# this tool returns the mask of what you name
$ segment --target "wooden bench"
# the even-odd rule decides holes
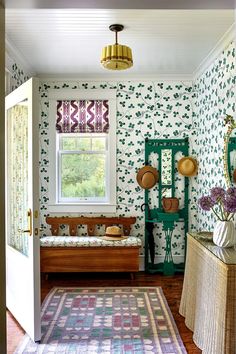
[[[130,236],[131,225],[135,223],[136,217],[112,217],[108,218],[104,217],[47,217],[46,221],[51,227],[52,236],[45,236],[40,239],[41,246],[40,250],[41,272],[47,274],[53,272],[129,272],[132,274],[139,271],[139,249],[141,245],[140,239],[136,237]],[[101,238],[101,236],[96,235],[98,225],[110,226],[115,225],[122,227],[123,233],[128,238],[118,241],[108,241]],[[69,235],[63,236],[58,236],[60,225],[68,225]],[[87,236],[77,236],[79,225],[87,225]]]

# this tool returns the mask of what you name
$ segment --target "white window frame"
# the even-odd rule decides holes
[[[80,136],[88,138],[99,137],[105,138],[105,149],[101,151],[99,150],[88,150],[84,151],[74,150],[64,150],[60,149],[60,137],[70,137],[77,136],[77,133],[61,133],[57,134],[57,138],[58,142],[57,141],[58,151],[57,155],[58,163],[58,170],[61,171],[61,164],[62,156],[68,154],[96,154],[102,154],[105,156],[105,160],[106,174],[108,170],[108,156],[109,158],[108,135],[110,134],[104,133],[80,133]],[[74,203],[75,202],[81,203],[82,201],[87,204],[93,200],[94,202],[103,203],[108,201],[109,181],[106,175],[105,185],[106,195],[102,198],[96,197],[78,198],[80,197],[75,198],[62,197],[61,192],[61,177],[59,173],[59,177],[57,182],[58,184],[58,199],[59,203],[71,202],[74,198]]]
[[[96,89],[92,90],[80,90],[64,89],[59,91],[55,90],[50,90],[49,93],[49,197],[48,212],[53,213],[116,213],[116,89],[104,90],[100,90]],[[59,138],[57,139],[56,125],[57,105],[57,100],[108,100],[109,108],[109,130],[107,142],[108,144],[107,178],[105,179],[110,182],[107,185],[107,200],[103,202],[93,202],[84,200],[73,202],[69,202],[59,201],[58,186],[58,182],[59,178],[58,173],[57,155]]]

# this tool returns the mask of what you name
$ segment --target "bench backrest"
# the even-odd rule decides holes
[[[131,225],[136,222],[136,217],[46,217],[46,221],[51,227],[51,232],[53,236],[58,236],[59,232],[60,225],[69,225],[69,233],[71,237],[77,235],[77,229],[78,225],[87,225],[87,233],[89,237],[95,235],[95,230],[97,225],[105,225],[105,227],[116,225],[123,227],[123,234],[127,237],[130,233]]]

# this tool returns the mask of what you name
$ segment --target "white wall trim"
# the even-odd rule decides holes
[[[140,255],[139,258],[139,271],[144,271],[145,269],[145,257],[144,255]],[[175,264],[183,263],[184,261],[184,256],[182,255],[173,255],[173,259]],[[156,255],[155,263],[163,263],[164,261],[165,255],[158,255],[157,257]]]
[[[10,71],[6,68],[5,69],[5,96],[9,94],[11,91],[11,75]]]
[[[22,8],[34,8],[38,9],[45,8],[55,8],[59,9],[68,8],[74,9],[75,8],[81,8],[87,9],[91,8],[104,9],[140,9],[179,9],[183,10],[190,9],[234,9],[235,7],[235,0],[213,0],[215,1],[209,0],[181,0],[183,1],[169,0],[170,1],[162,0],[157,1],[155,0],[146,0],[145,2],[142,0],[119,0],[119,6],[117,0],[96,0],[91,1],[83,0],[66,0],[68,1],[60,0],[49,0],[45,1],[25,0],[5,0],[6,8]]]
[[[27,75],[30,77],[36,76],[36,73],[29,63],[25,58],[9,39],[9,38],[6,37],[5,42],[6,49],[5,50],[6,54],[5,65],[7,69],[11,74],[12,72],[12,65],[16,62],[25,73]]]
[[[81,214],[90,213],[94,214],[97,213],[100,215],[104,213],[111,214],[115,214],[116,212],[116,204],[112,205],[113,204],[107,204],[103,203],[99,204],[89,204],[88,202],[88,205],[84,204],[78,205],[80,204],[58,204],[54,203],[56,204],[48,204],[48,211],[51,213],[62,214],[64,215],[70,213],[79,213]]]
[[[171,75],[171,74],[166,75],[162,74],[158,75],[157,74],[148,76],[141,76],[137,75],[133,77],[126,75],[125,77],[119,76],[115,76],[97,75],[91,75],[83,77],[76,74],[70,75],[53,74],[51,75],[42,74],[38,75],[41,81],[57,81],[62,82],[60,81],[82,82],[80,81],[87,82],[127,82],[131,81],[133,82],[140,81],[144,82],[157,81],[166,81],[170,82],[177,81],[186,81],[191,82],[193,77],[192,74],[175,74]]]
[[[226,48],[232,41],[235,41],[235,35],[236,37],[235,28],[235,22],[234,22],[225,34],[221,38],[217,43],[216,45],[209,53],[200,64],[196,70],[194,71],[192,76],[193,80],[194,81],[198,79],[210,66],[219,56]]]

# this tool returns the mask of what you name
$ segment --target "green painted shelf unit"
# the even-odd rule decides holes
[[[165,275],[172,275],[178,272],[183,272],[184,270],[185,262],[176,264],[174,263],[172,255],[172,236],[176,223],[183,222],[184,226],[185,248],[185,254],[186,252],[186,237],[188,230],[188,209],[189,193],[188,195],[189,179],[184,176],[184,207],[178,211],[178,213],[165,213],[162,206],[162,199],[163,191],[167,189],[171,189],[171,197],[175,197],[176,190],[175,179],[175,173],[178,173],[175,169],[175,156],[178,152],[182,152],[183,156],[189,156],[189,144],[188,137],[184,139],[145,139],[145,160],[147,165],[150,160],[150,154],[154,153],[158,155],[158,166],[159,176],[158,187],[159,191],[158,204],[158,208],[149,209],[149,203],[150,193],[152,193],[152,189],[149,190],[145,189],[145,271],[152,274],[158,273],[162,273]],[[152,231],[154,226],[149,224],[162,223],[162,228],[164,232],[165,240],[165,255],[164,262],[158,263],[150,261],[150,255],[153,250],[150,249],[151,244],[154,248],[154,257],[155,259],[155,241],[153,246]],[[171,183],[165,184],[162,183],[162,150],[171,150]]]

